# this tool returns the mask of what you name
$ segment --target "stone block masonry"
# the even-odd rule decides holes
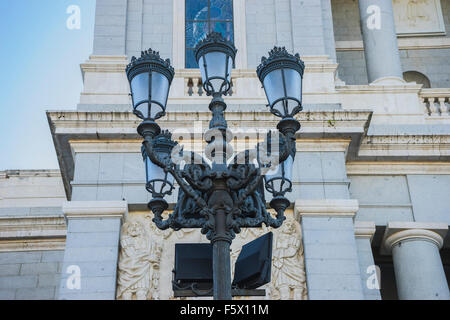
[[[32,251],[10,252],[0,252],[0,300],[32,300],[36,299],[43,300],[52,300],[57,298],[59,284],[60,272],[64,255],[64,251],[55,251]]]
[[[100,299],[115,300],[116,278],[121,222],[127,211],[127,203],[123,201],[72,201],[64,204],[63,211],[68,223],[68,228],[65,252],[60,285],[59,299]]]

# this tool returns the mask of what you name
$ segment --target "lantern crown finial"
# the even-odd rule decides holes
[[[172,150],[178,143],[172,140],[172,133],[168,130],[163,130],[152,140],[154,150],[157,152],[165,154],[170,154]],[[144,160],[147,156],[147,153],[144,144],[141,149]]]
[[[237,52],[236,48],[232,42],[224,38],[220,32],[212,31],[204,38],[197,43],[194,49],[195,56],[198,63],[200,57],[205,53],[211,51],[220,51],[226,53],[233,58],[233,62]]]
[[[284,65],[288,66],[298,71],[303,76],[305,65],[301,59],[299,54],[297,53],[293,55],[288,52],[285,47],[279,47],[275,46],[272,50],[269,51],[269,56],[267,59],[264,55],[261,59],[261,64],[257,68],[257,74],[260,81],[263,81],[264,77],[273,70],[283,66]]]
[[[158,69],[158,71],[163,73],[169,80],[170,83],[175,75],[175,71],[171,64],[170,59],[162,59],[159,52],[155,51],[150,48],[150,49],[141,52],[141,56],[138,58],[134,56],[131,58],[131,62],[127,65],[126,70],[127,75],[130,82],[135,74],[135,70],[142,66],[148,65],[152,68]]]

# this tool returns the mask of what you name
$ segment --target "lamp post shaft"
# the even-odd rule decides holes
[[[214,190],[209,198],[208,205],[214,212],[214,231],[212,237],[210,238],[213,248],[213,294],[215,300],[232,300],[231,289],[230,251],[230,245],[232,241],[232,237],[229,231],[229,226],[227,226],[227,221],[231,212],[233,201],[229,193],[226,188],[226,182],[220,179],[215,181],[214,186]]]
[[[230,257],[230,242],[222,240],[217,241],[213,242],[213,290],[214,300],[232,300],[231,289],[231,280]],[[217,213],[219,219],[219,215],[224,215],[224,213]]]

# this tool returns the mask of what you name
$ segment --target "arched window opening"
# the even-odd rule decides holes
[[[408,71],[403,73],[403,77],[406,82],[414,82],[418,84],[422,84],[423,86],[423,88],[431,88],[430,81],[425,75],[419,72],[415,71]]]

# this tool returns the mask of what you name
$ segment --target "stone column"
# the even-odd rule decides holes
[[[394,265],[399,300],[450,300],[450,294],[439,251],[443,244],[443,240],[447,232],[448,227],[447,223],[392,222],[388,224],[384,238],[384,249],[387,252],[392,252]]]
[[[380,287],[380,279],[377,266],[375,266],[371,244],[374,235],[376,230],[374,222],[366,221],[355,221],[355,233],[356,243],[358,251],[359,263],[361,274],[361,278],[364,297],[367,300],[381,300]]]
[[[116,277],[121,223],[127,213],[127,202],[123,201],[71,201],[62,205],[67,224],[67,233],[65,254],[62,269],[59,299],[90,300],[96,299],[107,300],[114,300],[116,289]]]
[[[310,300],[364,300],[364,295],[361,280],[360,269],[353,220],[355,214],[358,209],[358,200],[330,200],[326,199],[316,200],[304,200],[295,201],[295,213],[300,216],[303,234],[305,265],[307,279],[308,295]]]
[[[387,82],[403,82],[401,62],[400,59],[394,20],[393,11],[392,0],[359,0],[360,17],[367,71],[369,83]]]

